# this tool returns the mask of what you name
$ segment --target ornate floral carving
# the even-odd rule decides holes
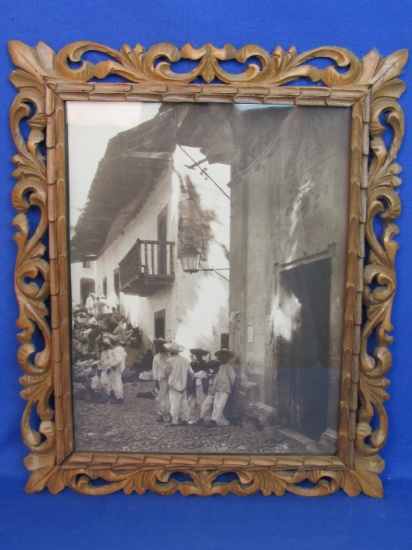
[[[141,494],[150,491],[161,494],[170,495],[179,492],[183,495],[209,496],[215,494],[225,495],[231,493],[240,496],[248,496],[261,491],[265,496],[274,495],[281,496],[288,492],[301,496],[325,496],[334,493],[342,488],[349,496],[356,496],[363,492],[371,496],[382,497],[382,487],[377,473],[381,472],[383,465],[377,458],[372,464],[365,459],[358,459],[354,469],[321,469],[322,457],[312,462],[318,466],[310,469],[298,469],[295,460],[290,460],[283,471],[269,467],[248,466],[241,468],[220,465],[210,469],[173,464],[161,467],[127,469],[122,471],[107,467],[103,469],[75,466],[69,469],[50,466],[48,470],[38,467],[29,482],[28,491],[35,492],[46,487],[53,493],[58,493],[67,486],[79,492],[91,495],[104,495],[121,490],[128,494],[135,492]],[[238,479],[227,481],[217,478],[229,473],[235,473]],[[188,479],[182,482],[172,478],[175,472],[186,475]],[[95,479],[106,480],[106,484],[94,484]]]
[[[370,56],[372,61],[368,75],[372,84],[371,91],[370,146],[373,154],[369,169],[367,207],[366,237],[369,248],[369,254],[364,273],[364,302],[367,312],[362,334],[362,347],[360,371],[360,396],[361,406],[359,410],[356,448],[361,456],[373,457],[382,449],[387,439],[388,423],[384,403],[389,397],[386,390],[390,382],[384,378],[392,365],[392,357],[389,348],[392,338],[388,333],[392,330],[391,313],[396,284],[394,262],[398,244],[392,239],[398,232],[397,226],[393,223],[400,214],[400,201],[396,189],[400,184],[398,175],[402,168],[394,162],[403,137],[404,123],[402,110],[396,101],[405,89],[403,82],[397,77],[402,69],[405,61],[399,51],[382,62],[375,51]],[[392,130],[392,138],[388,149],[383,138],[386,127],[381,121],[382,114],[386,123]],[[367,346],[372,337],[375,337],[377,344],[372,356],[368,353]],[[382,228],[381,238],[376,233],[374,223],[379,215]],[[374,416],[377,420],[377,427],[372,430],[371,425]]]
[[[394,162],[403,137],[404,123],[402,111],[397,101],[405,88],[399,77],[407,58],[407,51],[399,51],[383,60],[375,50],[360,59],[346,49],[334,47],[318,48],[299,55],[294,47],[285,52],[279,45],[271,54],[259,46],[247,45],[238,50],[228,44],[219,49],[210,44],[197,49],[188,44],[179,49],[168,43],[160,43],[146,51],[139,44],[133,48],[125,45],[118,51],[103,45],[85,41],[70,44],[57,53],[41,42],[34,49],[14,40],[8,46],[16,68],[10,78],[19,91],[11,108],[10,119],[12,135],[18,152],[14,158],[17,183],[13,192],[13,204],[18,213],[15,218],[17,250],[15,273],[15,288],[20,311],[18,322],[20,347],[17,359],[23,371],[21,393],[27,404],[22,420],[23,438],[31,453],[24,462],[31,473],[26,489],[34,493],[48,487],[54,494],[67,487],[86,494],[105,494],[120,490],[142,494],[148,490],[163,494],[175,493],[206,495],[231,493],[245,495],[256,493],[282,495],[286,492],[308,496],[328,495],[341,488],[352,497],[362,492],[375,497],[383,495],[379,475],[384,465],[378,454],[387,439],[387,419],[384,403],[388,396],[386,374],[391,366],[391,310],[396,284],[394,261],[397,245],[394,239],[398,230],[394,223],[400,212],[398,192],[400,166]],[[50,295],[50,266],[43,241],[55,218],[56,203],[54,174],[56,157],[51,155],[47,167],[42,152],[48,120],[55,115],[55,97],[58,86],[69,85],[74,93],[102,93],[102,100],[112,100],[111,94],[142,93],[133,83],[162,99],[171,94],[183,100],[195,100],[202,94],[233,98],[252,97],[263,102],[282,97],[298,104],[339,104],[334,102],[354,102],[363,96],[365,108],[358,133],[370,128],[357,152],[365,161],[370,153],[368,176],[361,181],[367,196],[365,213],[360,206],[360,225],[364,226],[368,249],[364,274],[363,298],[367,313],[362,326],[357,393],[360,405],[357,411],[355,443],[351,443],[350,424],[344,430],[345,441],[354,446],[354,459],[348,465],[336,457],[185,457],[86,455],[73,454],[60,464],[56,449],[56,423],[50,400],[57,383],[53,381],[53,356],[58,357],[59,322],[55,321],[53,344],[46,303]],[[302,78],[322,84],[324,88],[278,88]],[[188,73],[174,72],[173,67],[180,59],[199,62]],[[131,85],[106,84],[103,93],[96,82],[115,74]],[[245,64],[245,70],[238,74],[224,70],[226,60]],[[51,126],[46,138],[49,151],[55,151],[56,144]],[[40,212],[39,221],[30,229],[30,211],[36,207]],[[107,58],[96,62],[83,60],[85,53],[96,53]],[[332,62],[322,70],[312,63],[322,57]],[[228,472],[237,474],[237,479],[229,481],[219,480],[219,476]],[[35,407],[39,422],[39,428],[31,426],[31,415]],[[174,471],[189,476],[184,483],[173,478]],[[383,137],[388,126],[392,133],[388,147]],[[348,395],[342,406],[356,410]],[[358,255],[362,261],[364,241],[359,244]],[[97,477],[106,480],[104,485],[92,483]],[[376,347],[371,354],[368,343],[376,340]],[[21,128],[27,122],[28,134],[24,138]],[[375,228],[377,218],[382,226],[379,235]],[[60,290],[56,285],[51,294],[58,297]],[[213,83],[205,93],[202,83]],[[345,384],[357,385],[349,376]]]
[[[301,78],[306,78],[313,82],[320,82],[326,86],[375,85],[382,86],[381,80],[393,83],[393,77],[399,75],[406,60],[406,51],[400,51],[382,60],[377,52],[372,51],[361,60],[344,48],[333,47],[317,48],[299,55],[293,46],[286,52],[278,45],[271,54],[260,46],[248,45],[236,50],[230,43],[219,49],[209,43],[197,49],[188,43],[180,49],[169,43],[159,43],[146,50],[140,45],[133,47],[125,45],[118,51],[97,43],[81,41],[67,45],[57,54],[41,41],[34,49],[16,41],[12,41],[9,47],[14,64],[36,79],[51,78],[85,82],[95,79],[103,79],[111,74],[120,76],[131,82],[172,82],[189,83],[201,76],[207,84],[217,79],[228,84],[255,84],[278,85],[285,84]],[[186,73],[173,72],[172,64],[185,59],[199,62],[195,68]],[[220,63],[225,61],[235,61],[241,64],[248,63],[243,73],[238,74],[225,71]],[[108,59],[94,63],[82,59],[85,53],[97,52],[106,55]],[[332,64],[323,69],[307,63],[320,58],[331,60]],[[345,72],[338,71],[335,66],[345,68]]]

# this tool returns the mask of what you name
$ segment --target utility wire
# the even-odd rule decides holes
[[[199,169],[201,174],[202,174],[212,182],[230,201],[230,197],[219,185],[207,172],[205,169],[200,167],[193,157],[179,144],[178,145],[179,147]]]

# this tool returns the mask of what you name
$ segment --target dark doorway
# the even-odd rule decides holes
[[[155,338],[165,338],[165,310],[161,310],[159,311],[154,313],[154,334]]]
[[[85,307],[86,301],[89,294],[90,293],[95,293],[95,282],[93,279],[83,278],[80,281],[80,287],[81,303],[82,307]]]
[[[120,273],[118,267],[114,272],[113,274],[114,278],[114,289],[117,297],[121,296],[120,295]]]
[[[167,205],[162,210],[158,216],[157,221],[157,229],[158,251],[158,275],[166,274],[167,270],[167,249],[166,245],[167,237]]]
[[[284,342],[279,351],[282,365],[287,368],[280,368],[278,384],[282,389],[283,406],[290,409],[284,413],[288,418],[291,427],[312,439],[318,440],[327,426],[329,343],[331,264],[331,259],[327,258],[299,265],[283,271],[280,277],[282,291],[296,302],[299,313],[291,326],[292,330],[290,342]]]
[[[221,333],[221,349],[229,349],[229,333]]]

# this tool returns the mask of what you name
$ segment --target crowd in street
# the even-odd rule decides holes
[[[153,344],[156,352],[154,356],[151,348],[147,349],[142,359],[140,371],[136,375],[143,379],[154,379],[156,387],[153,397],[157,399],[157,422],[162,422],[171,427],[195,424],[213,427],[228,423],[224,416],[224,411],[230,401],[230,421],[236,423],[238,415],[234,405],[235,399],[228,398],[236,392],[236,383],[239,377],[237,370],[233,364],[234,353],[227,349],[220,349],[214,353],[215,359],[205,361],[210,352],[199,347],[190,349],[191,361],[181,354],[186,350],[183,346],[175,342],[161,338],[155,338]],[[126,363],[127,351],[131,346],[140,347],[142,343],[142,336],[138,328],[133,328],[117,309],[106,313],[101,306],[104,301],[91,295],[86,302],[86,307],[74,309],[72,334],[73,348],[73,381],[81,386],[82,390],[75,392],[75,397],[97,403],[111,402],[117,404],[124,403],[123,379]]]
[[[153,377],[158,385],[158,422],[170,422],[169,426],[187,425],[195,423],[209,427],[213,427],[226,422],[223,414],[230,395],[234,389],[237,378],[235,368],[231,362],[234,357],[234,353],[227,349],[222,349],[215,352],[215,360],[207,361],[203,359],[209,352],[200,348],[189,349],[192,357],[191,362],[180,354],[186,349],[177,343],[158,338],[155,342],[157,352],[153,360]],[[193,421],[193,412],[197,407],[198,419]],[[206,418],[211,419],[205,424]]]
[[[126,346],[141,346],[141,333],[137,327],[133,328],[116,308],[108,312],[103,298],[90,294],[86,302],[85,308],[73,308],[72,344],[74,382],[82,384],[83,390],[79,395],[86,400],[94,402],[104,402],[111,398],[114,403],[123,403],[123,388],[122,377],[126,364]]]

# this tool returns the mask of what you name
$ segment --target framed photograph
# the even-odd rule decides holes
[[[14,282],[20,309],[19,329],[22,396],[28,401],[21,424],[24,441],[29,448],[27,492],[72,490],[98,496],[116,491],[197,494],[268,494],[327,495],[342,489],[350,495],[382,496],[380,453],[387,437],[386,374],[391,365],[391,307],[395,288],[396,219],[400,211],[396,157],[404,133],[403,113],[397,101],[405,88],[399,77],[408,55],[404,50],[383,59],[374,50],[361,59],[343,48],[319,48],[302,54],[277,47],[271,54],[258,46],[181,48],[163,42],[149,49],[124,47],[119,51],[96,43],[76,42],[55,53],[43,42],[32,48],[14,40],[8,44],[16,69],[10,78],[19,91],[11,109],[11,127],[17,150],[14,193],[17,257]]]

